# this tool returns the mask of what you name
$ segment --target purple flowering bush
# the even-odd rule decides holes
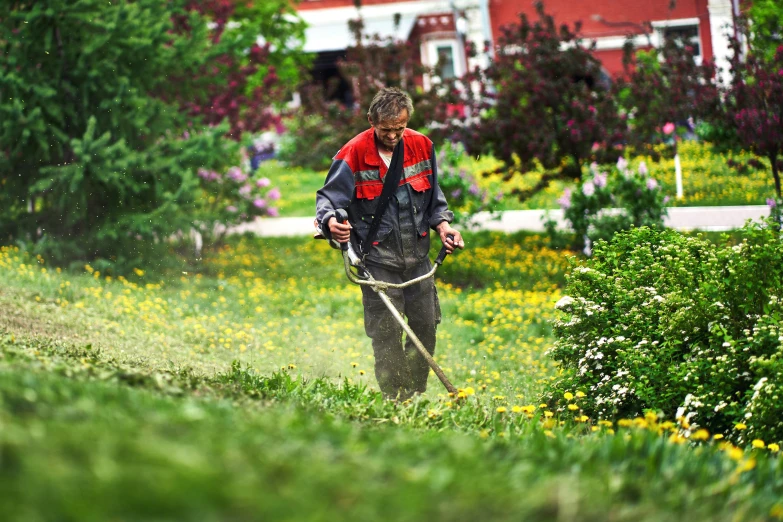
[[[614,167],[607,170],[594,163],[590,166],[590,173],[576,189],[567,189],[558,201],[571,228],[576,235],[577,245],[585,247],[589,252],[589,246],[599,240],[609,240],[617,232],[635,227],[663,228],[663,219],[667,212],[665,206],[669,198],[664,195],[657,180],[651,177],[645,163],[641,162],[637,170],[633,171],[626,160],[622,156]]]
[[[502,198],[502,194],[490,195],[487,190],[481,189],[475,177],[465,168],[460,165],[466,154],[463,145],[459,143],[452,143],[447,141],[440,149],[437,156],[438,174],[438,182],[455,216],[454,222],[464,227],[471,227],[472,219],[477,212],[486,211],[491,211],[491,201]]]
[[[199,169],[198,174],[203,195],[203,204],[196,227],[202,236],[204,245],[214,247],[220,245],[231,227],[264,216],[276,217],[279,213],[274,203],[281,198],[281,191],[276,187],[271,187],[271,181],[267,178],[254,176],[241,167],[233,166],[223,173],[207,169]]]

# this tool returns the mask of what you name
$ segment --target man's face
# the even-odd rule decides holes
[[[391,152],[400,140],[407,125],[409,117],[407,109],[403,109],[397,117],[393,119],[382,120],[378,122],[374,122],[368,118],[375,131],[376,138],[383,148]]]

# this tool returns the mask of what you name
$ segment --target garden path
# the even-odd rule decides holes
[[[724,231],[739,228],[748,220],[769,216],[769,207],[765,205],[750,205],[746,206],[700,207],[668,207],[668,216],[665,220],[666,226],[680,230]],[[543,218],[546,212],[562,227],[564,222],[562,209],[547,210],[519,210],[499,212],[492,215],[488,213],[480,213],[476,215],[475,220],[478,229],[511,232],[522,230],[538,232],[544,231]],[[232,233],[252,232],[259,236],[268,237],[306,235],[314,233],[313,218],[303,217],[282,217],[280,218],[260,218],[254,222],[242,224],[232,229]]]

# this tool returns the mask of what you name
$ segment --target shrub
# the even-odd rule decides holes
[[[780,321],[783,316],[783,273],[781,232],[771,223],[750,223],[743,228],[739,244],[716,246],[700,238],[686,237],[672,230],[659,231],[644,227],[619,234],[610,242],[597,242],[593,259],[572,269],[563,298],[555,305],[564,313],[555,323],[556,342],[551,354],[562,366],[562,373],[548,393],[549,401],[563,396],[563,392],[578,390],[587,394],[579,406],[589,415],[604,417],[634,417],[649,408],[680,419],[684,427],[704,427],[714,432],[733,433],[737,439],[756,437],[783,440],[783,425],[778,421],[783,413],[777,389],[783,382],[780,360],[783,355]],[[748,431],[740,433],[732,430],[737,422],[747,423]]]
[[[569,187],[558,201],[564,210],[564,216],[575,233],[577,243],[583,240],[588,251],[590,244],[599,240],[609,240],[617,232],[631,228],[644,226],[658,228],[663,227],[663,218],[666,214],[665,204],[668,199],[663,193],[657,181],[651,177],[645,163],[640,163],[636,172],[630,169],[625,158],[619,158],[616,168],[605,172],[596,164],[591,165],[592,178],[584,180],[578,190],[572,191]],[[549,224],[550,236],[554,227]]]
[[[490,208],[491,197],[486,189],[480,187],[478,181],[464,165],[464,161],[466,158],[464,146],[459,143],[455,144],[447,141],[440,149],[437,156],[438,174],[438,183],[448,201],[450,210],[454,212],[454,223],[467,227],[473,225],[472,218],[478,212],[485,211]]]

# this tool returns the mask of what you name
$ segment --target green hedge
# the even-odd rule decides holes
[[[572,268],[564,296],[556,305],[563,313],[555,325],[557,339],[553,354],[564,370],[549,392],[549,399],[566,405],[561,396],[568,391],[582,391],[585,395],[579,406],[589,414],[604,417],[631,417],[651,408],[693,429],[699,427],[725,434],[743,443],[758,438],[770,442],[783,440],[783,407],[779,397],[783,383],[783,337],[780,325],[783,314],[783,244],[780,231],[769,223],[750,223],[741,231],[739,244],[717,246],[699,237],[687,237],[671,230],[659,231],[642,228],[617,235],[611,243],[598,242],[593,259]]]

